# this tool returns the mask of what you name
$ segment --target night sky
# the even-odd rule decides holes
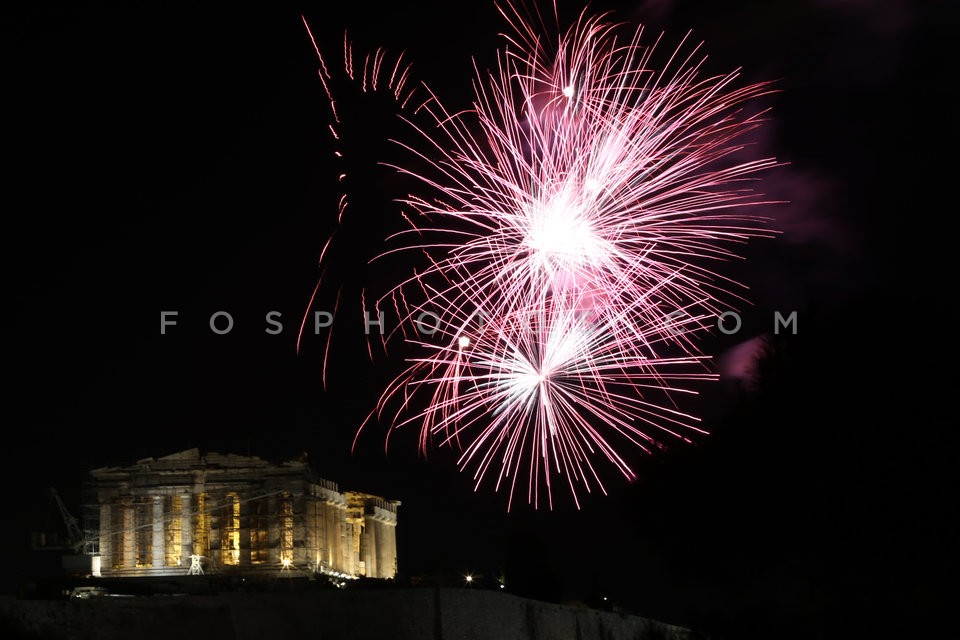
[[[324,391],[320,375],[325,336],[307,335],[297,356],[297,327],[318,278],[317,258],[335,220],[341,185],[351,192],[351,210],[336,257],[349,306],[360,282],[383,276],[362,266],[394,224],[408,183],[380,165],[399,151],[386,140],[406,133],[389,100],[344,91],[344,141],[334,146],[316,58],[299,16],[305,13],[323,50],[336,62],[346,27],[359,49],[406,50],[416,75],[449,104],[467,108],[473,66],[490,67],[503,25],[492,2],[407,4],[317,3],[288,8],[123,8],[110,3],[75,3],[2,15],[5,288],[8,298],[6,419],[7,499],[3,542],[17,559],[3,582],[11,590],[21,578],[30,531],[59,526],[45,495],[51,485],[79,512],[79,486],[89,469],[192,448],[281,459],[305,453],[318,472],[341,486],[400,499],[399,560],[402,575],[504,575],[512,592],[550,600],[601,603],[726,637],[821,638],[900,631],[906,619],[925,625],[949,600],[940,583],[955,570],[956,499],[951,477],[956,441],[946,374],[955,365],[950,304],[957,288],[936,283],[950,214],[948,167],[932,168],[928,147],[946,147],[957,134],[946,93],[954,75],[941,48],[950,37],[945,7],[898,0],[822,0],[775,3],[646,2],[593,5],[678,40],[689,30],[706,44],[711,70],[741,67],[746,81],[775,80],[779,92],[765,99],[771,118],[754,138],[760,150],[790,164],[771,173],[764,187],[773,197],[791,201],[768,212],[780,237],[750,243],[732,274],[751,288],[741,334],[707,340],[707,351],[719,355],[773,329],[774,311],[799,313],[798,335],[776,337],[751,392],[727,379],[706,387],[694,406],[713,435],[653,456],[627,452],[640,477],[633,485],[608,473],[609,495],[589,495],[578,512],[561,493],[553,512],[520,505],[506,515],[506,495],[474,491],[449,450],[434,449],[423,460],[414,430],[395,433],[385,454],[383,425],[371,424],[350,452],[354,434],[398,362],[367,359],[360,316],[335,339]],[[230,311],[236,328],[227,336],[214,336],[207,324],[212,312]],[[179,311],[178,326],[159,336],[161,310]],[[283,333],[267,336],[264,315],[282,312]],[[560,18],[575,16],[580,5],[564,2]],[[325,287],[316,308],[328,308],[333,296]]]

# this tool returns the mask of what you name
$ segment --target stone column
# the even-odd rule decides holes
[[[377,522],[377,578],[389,578],[390,569],[387,564],[387,537],[386,532],[387,526],[378,517]]]
[[[190,494],[182,494],[181,499],[182,508],[181,521],[181,551],[180,566],[189,568],[191,563],[190,556],[193,552],[193,530],[192,503]]]
[[[350,522],[346,522],[345,517],[343,522],[344,536],[342,539],[344,552],[344,567],[342,570],[346,573],[353,575],[358,575],[359,571],[358,566],[359,557],[355,551],[353,546],[354,540],[353,529],[354,525]]]
[[[99,547],[101,559],[101,570],[108,572],[112,570],[113,566],[113,558],[111,546],[112,540],[111,532],[112,518],[111,505],[107,503],[101,503],[99,510]]]
[[[337,525],[338,546],[340,551],[339,559],[341,567],[341,571],[352,575],[356,575],[356,568],[353,561],[353,538],[352,529],[348,528],[346,521],[346,506],[338,503],[335,514]]]
[[[250,517],[252,502],[244,496],[241,496],[239,505],[240,511],[239,550],[239,556],[238,565],[244,567],[249,567],[251,562],[250,535]]]
[[[122,519],[123,527],[121,538],[122,554],[123,561],[122,565],[124,569],[132,569],[136,567],[136,544],[135,513],[132,501],[127,501],[122,505],[123,513]]]
[[[305,546],[308,566],[315,570],[318,564],[322,563],[325,558],[321,554],[323,528],[323,520],[322,503],[314,496],[305,496],[304,501],[305,537]]]
[[[206,534],[206,549],[200,553],[206,556],[205,560],[213,567],[218,568],[222,566],[222,545],[221,541],[222,535],[221,528],[223,519],[220,511],[221,505],[221,497],[219,493],[210,492],[206,494],[204,507],[205,511]]]
[[[280,563],[281,530],[280,523],[281,515],[277,496],[270,496],[268,499],[268,541],[269,546],[268,563],[271,567],[277,567]]]
[[[336,529],[334,513],[335,506],[328,501],[324,501],[321,505],[321,515],[323,523],[323,538],[321,544],[324,559],[328,567],[333,570],[339,570],[337,554],[339,551],[337,544]]]
[[[386,524],[387,542],[387,556],[388,568],[386,577],[391,578],[395,577],[398,571],[398,558],[396,540],[396,529],[397,523],[394,521]]]
[[[322,504],[323,513],[322,514],[324,525],[324,537],[322,545],[325,549],[325,560],[330,569],[342,571],[342,553],[340,549],[340,534],[338,529],[336,516],[337,508],[333,503],[327,501]]]
[[[364,561],[365,577],[377,577],[377,541],[376,522],[373,518],[365,516],[363,520],[364,524],[364,528],[361,537],[361,559]]]
[[[164,567],[165,555],[163,496],[153,496],[152,501],[152,536],[151,563],[154,568]]]
[[[307,499],[305,495],[299,496],[292,496],[291,501],[293,528],[293,548],[291,551],[292,560],[295,566],[302,568],[308,565],[313,559],[307,557],[305,541],[305,502]]]

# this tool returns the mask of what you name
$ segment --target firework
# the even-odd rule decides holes
[[[380,47],[365,53],[353,43],[346,32],[335,56],[325,57],[318,46],[308,21],[302,16],[302,21],[319,62],[318,76],[328,102],[329,125],[328,129],[333,145],[332,151],[337,165],[337,179],[342,189],[337,201],[335,221],[321,249],[318,260],[319,276],[304,313],[299,329],[296,347],[298,353],[314,304],[321,299],[330,304],[323,305],[324,313],[330,313],[323,358],[323,384],[326,388],[328,364],[334,333],[340,333],[341,306],[361,306],[365,294],[364,289],[346,286],[342,274],[364,263],[365,257],[353,255],[346,259],[345,252],[355,255],[356,238],[351,236],[351,227],[365,229],[365,220],[352,220],[350,189],[352,178],[348,162],[352,154],[350,134],[351,114],[360,102],[376,94],[388,96],[397,110],[415,109],[422,104],[420,93],[411,80],[411,65],[403,53],[395,55]],[[363,124],[353,121],[354,129]],[[340,251],[341,244],[348,248]]]
[[[460,449],[459,466],[471,471],[477,489],[486,478],[497,490],[508,487],[510,508],[520,483],[529,504],[539,504],[543,496],[552,508],[554,476],[562,478],[579,507],[578,491],[606,490],[594,463],[595,457],[611,464],[625,479],[634,479],[634,473],[618,449],[628,444],[648,452],[659,447],[658,435],[686,439],[686,432],[701,432],[697,418],[672,408],[672,394],[691,392],[682,386],[696,380],[714,379],[699,366],[703,358],[657,356],[655,347],[662,339],[655,330],[639,337],[645,349],[627,348],[616,325],[630,319],[584,315],[581,304],[564,296],[550,296],[540,302],[496,319],[459,318],[457,322],[440,327],[427,339],[417,341],[422,354],[385,392],[377,409],[382,418],[400,396],[404,400],[387,419],[397,428],[415,424],[421,428],[421,445],[425,450],[432,439]],[[452,325],[465,328],[456,334],[447,331]]]
[[[478,488],[487,477],[498,490],[508,486],[511,501],[522,485],[531,504],[553,503],[552,487],[561,478],[573,494],[604,488],[596,464],[610,464],[627,479],[635,477],[620,448],[624,443],[650,451],[666,437],[683,439],[699,430],[695,418],[676,409],[676,393],[689,393],[692,381],[711,379],[697,344],[710,319],[741,298],[740,285],[723,276],[721,268],[749,238],[770,235],[748,208],[767,203],[751,188],[759,173],[777,164],[772,158],[742,159],[749,149],[744,136],[761,122],[762,113],[750,113],[745,106],[771,89],[766,83],[737,86],[738,72],[704,78],[701,48],[681,43],[658,67],[659,39],[648,47],[639,28],[623,38],[623,27],[586,14],[552,45],[512,4],[501,11],[514,30],[493,71],[477,74],[472,108],[454,113],[434,97],[419,107],[428,124],[405,118],[420,137],[402,145],[430,167],[426,172],[395,164],[395,169],[418,180],[423,189],[402,199],[412,227],[395,238],[401,248],[427,256],[428,263],[375,303],[402,311],[403,338],[422,354],[385,390],[375,413],[395,429],[417,425],[423,450],[434,440],[460,448],[460,467],[471,470]],[[428,336],[405,330],[429,313],[433,329]]]

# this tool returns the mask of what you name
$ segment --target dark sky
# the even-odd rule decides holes
[[[334,347],[326,392],[319,381],[323,341],[310,335],[296,355],[296,326],[317,280],[316,259],[335,218],[340,185],[315,56],[299,19],[305,12],[323,49],[336,61],[345,27],[360,47],[407,50],[416,74],[452,105],[467,106],[472,57],[488,66],[503,28],[491,2],[375,6],[362,3],[281,8],[124,7],[102,2],[38,8],[3,17],[4,213],[8,307],[7,473],[16,483],[4,533],[6,548],[24,548],[29,532],[49,522],[45,487],[54,484],[74,507],[85,470],[194,447],[280,458],[306,451],[318,472],[342,485],[401,499],[400,563],[403,573],[504,573],[517,592],[560,600],[589,600],[602,593],[633,611],[730,637],[823,637],[895,628],[875,618],[878,611],[924,620],[946,600],[938,580],[957,567],[948,540],[955,539],[956,501],[948,476],[954,458],[944,379],[933,355],[951,346],[944,294],[931,274],[940,272],[940,223],[955,210],[935,194],[951,187],[926,160],[929,145],[945,147],[957,128],[946,117],[946,11],[933,3],[822,0],[778,3],[641,2],[632,6],[594,5],[678,38],[692,28],[718,70],[742,66],[746,80],[777,80],[770,122],[756,138],[761,150],[791,164],[769,177],[767,192],[792,202],[773,213],[781,238],[751,245],[736,275],[753,289],[742,336],[710,345],[716,353],[772,328],[773,311],[799,311],[799,334],[780,339],[753,395],[719,384],[698,404],[713,435],[693,447],[675,447],[654,457],[633,456],[640,479],[630,486],[610,475],[610,496],[590,495],[579,513],[562,499],[553,513],[523,508],[506,515],[504,496],[474,492],[448,450],[417,458],[415,433],[397,434],[385,456],[382,428],[374,426],[351,452],[352,435],[393,369],[366,361],[360,335],[346,331]],[[400,128],[389,102],[361,99],[345,88],[344,142],[353,209],[337,259],[352,266],[380,246],[404,182],[376,164],[397,151],[385,141]],[[237,325],[229,336],[212,335],[207,319],[218,310],[230,311]],[[166,337],[157,332],[160,310],[178,310],[180,324]],[[264,334],[266,312],[282,311],[285,330],[277,337]],[[367,275],[341,266],[348,293]],[[564,3],[560,14],[575,16],[577,5]]]

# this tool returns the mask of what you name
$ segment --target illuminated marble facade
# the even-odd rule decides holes
[[[168,456],[141,460],[131,466],[99,468],[91,472],[99,519],[100,575],[105,576],[185,575],[200,568],[205,573],[300,575],[317,572],[343,577],[393,578],[397,571],[396,525],[399,502],[359,492],[341,492],[336,484],[316,476],[303,458],[274,464],[253,456],[211,453],[202,456],[196,448]]]

